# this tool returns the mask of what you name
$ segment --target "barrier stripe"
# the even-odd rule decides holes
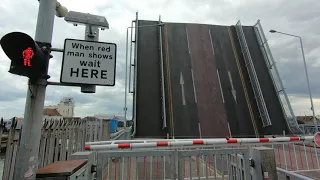
[[[313,140],[313,136],[298,137],[294,136],[295,137],[283,137],[261,138],[230,138],[202,139],[181,139],[175,140],[148,142],[137,142],[133,140],[131,143],[130,140],[124,143],[114,144],[116,143],[106,144],[100,144],[92,145],[94,144],[89,145],[89,144],[85,145],[85,150],[96,150],[111,149],[138,148],[149,148],[162,147],[166,147],[170,146],[171,147],[195,145],[206,145],[225,144],[240,143],[238,144],[247,143],[255,143],[278,142],[283,142]]]
[[[131,146],[131,144],[130,143],[126,143],[124,144],[118,144],[118,148],[130,148]]]
[[[157,146],[168,146],[169,144],[169,142],[157,142]]]
[[[204,141],[202,140],[193,140],[193,143],[194,145],[199,144],[204,144]]]
[[[259,138],[259,142],[269,142],[269,138]]]
[[[230,139],[226,141],[228,142],[226,143],[237,143],[239,141],[236,139]]]
[[[301,139],[298,137],[290,137],[290,141],[299,141]]]

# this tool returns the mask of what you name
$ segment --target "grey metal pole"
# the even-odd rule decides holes
[[[125,71],[125,97],[124,112],[124,117],[126,121],[127,111],[127,78],[128,78],[127,74],[128,58],[128,29],[127,27],[126,42],[126,56]]]
[[[17,161],[14,173],[14,179],[20,179],[18,180],[27,179],[35,179],[35,172],[38,167],[38,155],[40,142],[42,122],[45,96],[46,88],[46,79],[41,78],[33,81],[29,80],[28,84],[28,88],[25,108],[23,125],[19,149],[17,156]],[[47,43],[51,43],[53,30],[54,20],[56,5],[57,0],[40,0],[37,22],[35,37],[36,41]]]
[[[136,117],[137,106],[136,108],[137,96],[137,67],[138,69],[137,61],[138,37],[138,29],[139,25],[138,20],[138,12],[136,12],[135,29],[135,40],[134,57],[134,69],[133,86],[133,111],[132,116],[133,114],[133,120],[134,128],[133,132],[131,136],[134,137],[136,133],[137,115]]]
[[[317,122],[315,116],[314,106],[312,96],[310,84],[309,79],[306,63],[304,51],[302,39],[300,36],[298,36],[290,34],[277,31],[274,31],[277,33],[286,35],[295,37],[299,38],[300,42],[301,49],[304,63],[304,65],[306,76],[308,88],[310,100],[312,113],[313,113],[313,121],[316,129],[316,133],[318,131],[318,127]]]
[[[303,47],[302,38],[300,37],[299,36],[300,42],[302,53],[304,64],[305,71],[307,80],[309,94],[311,106],[311,108],[313,115],[313,119],[316,130],[316,132],[318,131],[316,117],[315,119],[315,114],[313,101],[312,96],[311,89],[309,81],[308,73],[306,63],[304,51]]]
[[[162,45],[162,26],[160,25],[161,23],[161,15],[159,15],[159,43],[160,63],[161,81],[162,104],[163,122],[163,128],[167,128],[166,111],[166,100],[165,87],[164,70],[163,50]],[[166,135],[167,139],[169,139],[169,134],[167,130]]]
[[[94,41],[99,41],[99,28],[95,26],[87,25],[86,24],[85,33],[85,40]],[[81,92],[84,93],[95,93],[96,89],[96,86],[94,85],[81,85]]]

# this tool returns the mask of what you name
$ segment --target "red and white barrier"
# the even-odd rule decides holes
[[[237,144],[242,145],[240,144],[255,143],[278,142],[304,141],[312,141],[314,137],[315,136],[303,136],[301,137],[284,137],[262,138],[229,138],[221,139],[223,138],[215,139],[192,139],[182,140],[184,139],[174,140],[165,141],[149,142],[144,141],[142,142],[133,142],[136,140],[133,140],[132,144],[130,141],[126,141],[126,143],[121,143],[117,144],[113,143],[103,144],[91,144],[87,143],[85,147],[86,150],[96,150],[119,149],[124,149],[128,148],[132,149],[141,148],[146,148],[169,147],[189,146],[206,145],[214,145],[233,144]]]

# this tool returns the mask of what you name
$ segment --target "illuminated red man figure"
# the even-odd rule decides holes
[[[30,48],[25,49],[22,53],[24,60],[24,66],[31,66],[31,60],[34,55],[34,53],[32,49],[33,48],[28,47]]]

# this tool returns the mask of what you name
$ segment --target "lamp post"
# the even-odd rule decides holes
[[[294,37],[299,38],[300,42],[300,43],[303,59],[305,71],[307,82],[309,94],[311,106],[311,108],[313,115],[313,121],[316,128],[316,131],[318,131],[317,120],[316,122],[314,107],[313,103],[311,90],[309,80],[307,68],[306,63],[304,51],[303,47],[302,38],[299,36],[286,33],[280,32],[272,29],[268,32],[273,33],[277,33],[290,36]]]

